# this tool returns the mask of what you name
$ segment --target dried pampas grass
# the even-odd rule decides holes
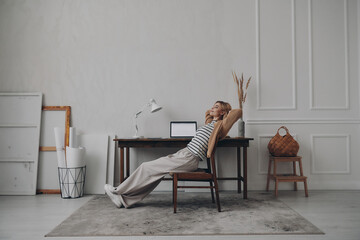
[[[249,86],[251,78],[251,77],[248,79],[244,90],[244,81],[243,72],[240,78],[237,76],[235,72],[231,73],[233,74],[234,82],[236,83],[237,87],[238,96],[239,104],[239,108],[242,109],[243,107],[243,103],[245,103],[247,95],[247,90]]]

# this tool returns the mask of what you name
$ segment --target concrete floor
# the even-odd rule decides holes
[[[306,239],[325,240],[360,240],[360,191],[309,191],[310,197],[305,199],[303,191],[296,192],[290,191],[281,191],[278,198],[296,211],[323,231],[326,235],[278,235],[232,236],[209,236],[163,237],[95,237],[89,239],[128,239],[132,240],[143,239],[195,239],[199,240],[206,239],[266,239],[278,240],[287,239],[301,240]],[[28,240],[37,239],[45,239],[44,235],[50,231],[65,219],[73,212],[91,199],[91,196],[85,196],[81,198],[68,200],[62,199],[57,195],[39,195],[35,196],[0,196],[0,239],[24,239]],[[90,238],[76,238],[46,238],[49,239],[64,239],[68,240],[75,239],[77,240]]]

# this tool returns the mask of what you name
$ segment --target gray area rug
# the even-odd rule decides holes
[[[272,234],[324,234],[319,229],[285,204],[274,198],[272,193],[249,193],[247,201],[242,198],[242,194],[230,193],[220,193],[222,212],[217,211],[216,204],[212,203],[210,193],[190,193],[178,192],[178,212],[173,214],[172,193],[151,194],[141,202],[128,209],[123,208],[117,209],[107,196],[99,195],[94,197],[49,233],[45,236],[50,237],[79,236],[120,236],[143,235],[237,235]]]

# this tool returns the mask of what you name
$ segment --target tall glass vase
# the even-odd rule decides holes
[[[238,136],[240,137],[244,137],[245,135],[245,123],[241,117],[238,121]]]

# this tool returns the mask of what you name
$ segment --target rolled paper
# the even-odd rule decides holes
[[[85,161],[84,157],[85,153],[85,148],[83,147],[76,148],[66,147],[66,153],[67,167],[70,168],[74,168],[81,167],[85,166]]]
[[[66,168],[65,153],[65,151],[63,150],[57,150],[57,157],[58,163],[58,167],[65,168]]]
[[[56,127],[54,128],[55,136],[55,141],[57,154],[58,166],[59,167],[65,168],[66,166],[66,161],[64,147],[65,132],[65,128],[61,127]]]
[[[78,147],[77,144],[76,129],[75,127],[70,127],[69,132],[69,147],[73,148],[77,148]]]
[[[60,149],[58,150],[64,149],[65,130],[65,128],[61,127],[56,127],[54,128],[55,136],[55,142],[57,150]]]

